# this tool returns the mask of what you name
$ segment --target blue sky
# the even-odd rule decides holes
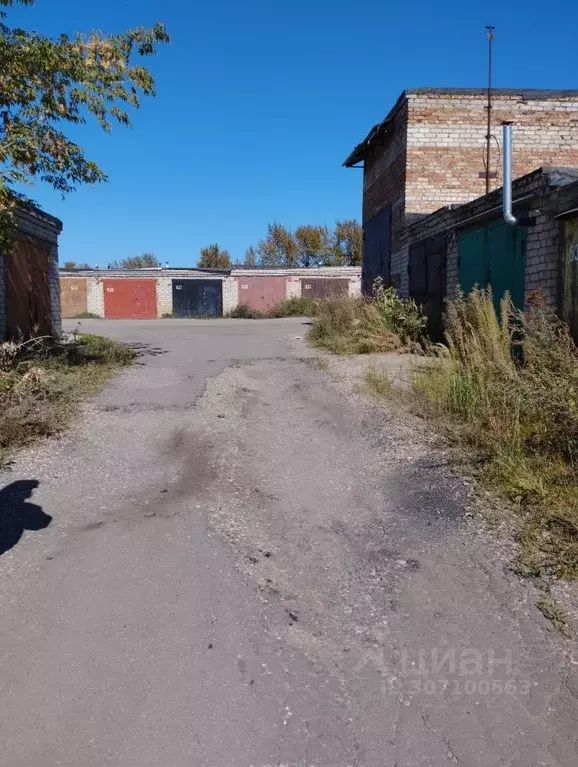
[[[301,223],[333,223],[336,218],[361,217],[361,172],[340,167],[348,152],[387,111],[404,88],[419,86],[485,86],[486,77],[485,24],[496,24],[495,86],[578,88],[578,48],[575,41],[578,7],[569,0],[467,3],[451,0],[442,4],[416,0],[393,4],[382,1],[296,0],[283,4],[262,0],[98,0],[37,0],[34,7],[9,11],[9,22],[51,35],[97,28],[110,33],[162,19],[174,40],[149,62],[157,80],[157,98],[145,100],[132,129],[116,128],[108,135],[89,125],[74,136],[110,176],[109,184],[82,188],[65,199],[41,184],[28,191],[46,210],[64,220],[60,258],[105,266],[111,260],[149,251],[173,265],[195,265],[200,247],[216,241],[236,259],[265,232],[267,223],[277,220],[293,227]]]

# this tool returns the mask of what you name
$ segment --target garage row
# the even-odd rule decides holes
[[[113,319],[149,319],[174,316],[179,317],[214,317],[225,316],[242,304],[263,313],[286,298],[306,296],[313,298],[322,298],[334,295],[359,295],[361,291],[361,267],[321,267],[313,269],[274,270],[236,269],[224,271],[210,271],[195,269],[92,270],[60,270],[62,318],[74,318],[88,314]]]

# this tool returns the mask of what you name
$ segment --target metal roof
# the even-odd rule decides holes
[[[395,114],[400,105],[411,95],[478,95],[482,96],[487,94],[487,88],[424,87],[418,87],[404,90],[386,116],[383,121],[373,126],[363,141],[357,145],[343,163],[344,167],[351,167],[362,161],[369,150],[390,132]],[[578,90],[562,89],[503,88],[496,88],[491,91],[496,96],[519,96],[523,101],[540,100],[547,100],[551,98],[578,98]]]

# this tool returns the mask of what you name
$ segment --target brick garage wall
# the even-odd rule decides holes
[[[87,312],[98,316],[104,318],[105,314],[104,307],[104,291],[102,279],[98,276],[93,275],[87,277]]]
[[[578,178],[578,170],[550,169],[541,169],[514,181],[513,194],[516,212],[523,210],[535,212],[536,225],[527,227],[524,288],[526,308],[529,295],[538,288],[552,306],[558,307],[560,284],[560,255],[563,244],[561,236],[561,223],[557,217],[568,211],[578,208],[578,180],[572,182],[573,177]],[[501,216],[501,189],[455,209],[446,208],[424,218],[408,227],[405,237],[404,252],[408,252],[410,244],[416,243],[435,235],[445,236],[447,248],[446,279],[447,299],[455,298],[459,282],[459,255],[458,234],[460,230],[478,226]]]
[[[62,222],[58,219],[37,209],[17,210],[15,215],[17,230],[22,234],[36,240],[49,251],[48,272],[51,312],[51,319],[52,331],[54,335],[60,335],[62,331],[60,295],[60,284],[58,266],[58,238],[62,230]],[[4,265],[5,256],[0,253],[0,339],[4,338],[6,329],[6,315]]]
[[[158,277],[156,291],[157,299],[157,317],[161,319],[163,315],[167,314],[169,315],[173,313],[173,294],[172,283],[173,281],[171,277]]]
[[[223,309],[223,313],[225,316],[238,306],[239,300],[239,295],[238,280],[230,276],[224,279],[222,289]]]
[[[407,101],[403,100],[394,108],[391,118],[391,123],[381,145],[371,150],[364,160],[363,197],[362,219],[364,224],[386,207],[391,205],[392,222],[391,227],[391,267],[392,281],[399,286],[404,282],[402,244],[401,239],[406,221],[405,198],[406,170],[406,140],[408,113]]]
[[[406,209],[407,215],[432,212],[446,205],[464,203],[485,194],[485,179],[478,176],[484,169],[484,156],[486,125],[485,94],[408,93]],[[542,166],[578,166],[578,98],[576,94],[556,97],[520,93],[504,95],[497,91],[493,103],[492,134],[498,142],[492,141],[491,171],[497,171],[497,178],[490,181],[492,189],[502,187],[502,121],[513,121],[513,177],[518,178]]]

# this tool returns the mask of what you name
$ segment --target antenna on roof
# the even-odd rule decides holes
[[[485,178],[486,180],[486,194],[490,193],[490,179],[492,175],[490,169],[491,143],[492,90],[492,47],[495,36],[494,32],[496,27],[489,25],[486,26],[488,43],[488,82],[487,107],[487,123],[486,146]]]

